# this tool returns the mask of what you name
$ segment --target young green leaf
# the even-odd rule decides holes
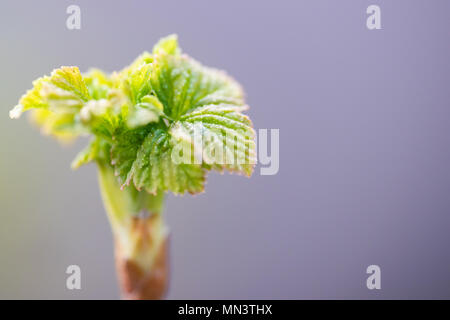
[[[165,191],[171,191],[178,194],[186,192],[195,193],[203,191],[206,173],[209,169],[234,171],[250,175],[256,159],[255,154],[254,132],[251,121],[243,113],[247,108],[241,86],[222,71],[206,67],[181,52],[178,46],[177,37],[173,35],[162,39],[154,46],[152,53],[145,52],[129,66],[119,72],[108,75],[95,69],[82,76],[77,67],[63,67],[54,71],[51,76],[38,79],[33,83],[34,87],[21,98],[19,105],[10,112],[11,118],[17,118],[23,111],[34,109],[33,117],[46,133],[62,138],[73,137],[88,132],[95,137],[88,147],[79,154],[73,163],[74,168],[91,161],[99,161],[103,166],[108,165],[113,169],[122,188],[132,184],[136,189],[155,194]]]
[[[98,148],[97,144],[98,140],[94,140],[87,146],[81,151],[77,154],[76,158],[73,160],[71,165],[72,169],[77,169],[82,165],[87,163],[95,159],[98,152]]]

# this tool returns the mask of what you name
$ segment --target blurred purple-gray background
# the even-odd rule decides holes
[[[31,1],[3,0],[0,4],[0,86],[2,103],[0,121],[0,298],[114,299],[119,297],[114,267],[112,237],[100,197],[94,165],[72,172],[69,164],[86,139],[64,149],[54,140],[44,137],[24,119],[13,121],[8,118],[8,112],[36,78],[62,65],[78,65],[83,72],[94,66],[110,71],[122,68],[163,36],[177,32],[183,50],[205,64],[225,69],[244,85],[251,108],[249,113],[257,128],[280,128],[280,170],[276,176],[261,176],[258,167],[251,179],[233,175],[210,174],[205,195],[179,197],[169,196],[166,202],[166,217],[171,230],[171,255],[172,275],[168,299],[225,298],[245,299],[368,298],[450,298],[450,34],[450,1],[377,0],[217,1]],[[80,265],[82,272],[82,290],[67,291],[65,269],[70,264]],[[371,3],[381,6],[382,30],[367,30],[366,9]],[[381,266],[381,290],[367,290],[365,269],[372,264]],[[81,7],[81,30],[68,30],[66,9],[72,3]]]

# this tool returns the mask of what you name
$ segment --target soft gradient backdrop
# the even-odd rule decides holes
[[[110,71],[122,68],[164,35],[178,33],[183,50],[205,64],[225,69],[245,86],[250,107],[249,113],[257,128],[280,128],[280,172],[274,176],[260,176],[258,167],[251,179],[230,175],[210,174],[206,193],[198,196],[167,197],[166,217],[171,229],[171,258],[172,276],[168,298],[184,299],[247,298],[450,298],[450,87],[450,1],[377,0],[209,1],[35,1],[1,0],[0,5],[0,81],[1,103],[0,128],[0,298],[66,298],[119,298],[115,275],[111,232],[103,209],[93,164],[72,173],[69,163],[86,140],[64,149],[54,140],[44,137],[23,118],[17,121],[8,119],[8,112],[36,78],[62,65],[78,65],[82,71],[94,66]],[[66,266],[77,263],[82,269],[82,291],[70,291],[65,288]],[[366,27],[366,9],[371,3],[380,5],[382,12],[382,30],[369,31]],[[66,28],[66,9],[71,3],[81,6],[82,30],[72,32]],[[382,289],[369,291],[366,287],[366,267],[372,264],[380,265],[382,273]]]

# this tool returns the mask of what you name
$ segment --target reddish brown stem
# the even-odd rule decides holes
[[[163,242],[157,249],[151,266],[144,267],[136,260],[125,257],[120,241],[115,240],[115,255],[117,272],[122,295],[123,299],[146,300],[163,299],[167,291],[169,275],[168,250],[169,245],[167,235]],[[153,241],[154,240],[151,234],[152,230],[152,218],[136,218],[133,222],[134,233],[138,234],[139,240],[136,248],[145,255],[152,249]]]

